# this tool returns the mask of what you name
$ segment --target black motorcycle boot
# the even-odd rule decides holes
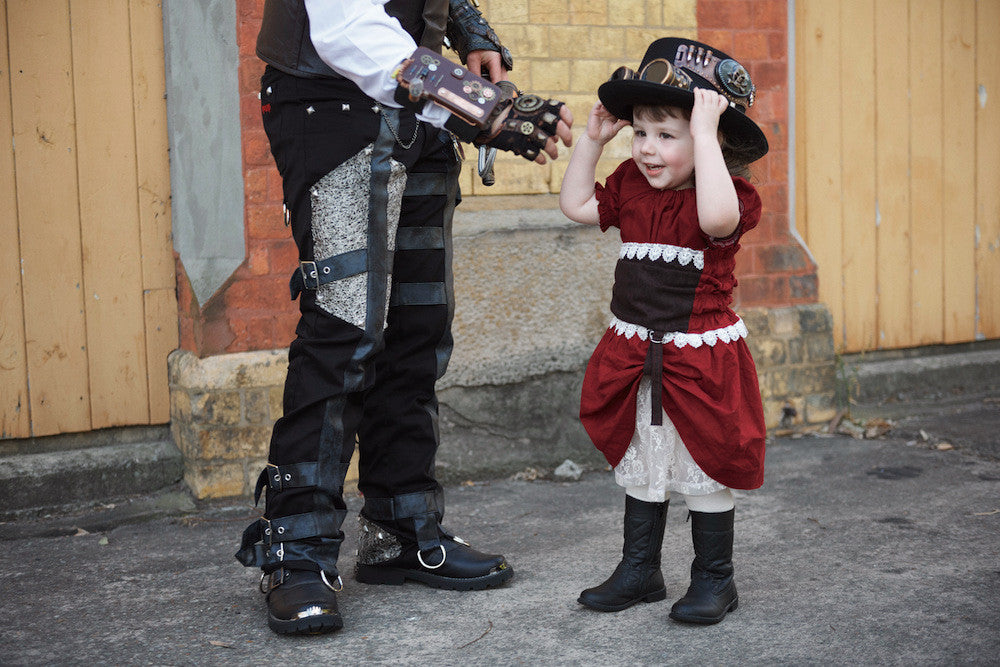
[[[432,587],[459,591],[480,590],[501,585],[513,576],[513,570],[502,555],[486,554],[473,549],[468,543],[444,530],[439,523],[442,513],[435,509],[444,505],[439,491],[407,494],[390,499],[366,499],[364,508],[358,518],[360,528],[355,579],[364,584],[402,585],[406,580],[418,581]]]
[[[579,603],[596,610],[610,612],[623,610],[640,601],[653,602],[665,600],[666,593],[661,567],[661,551],[669,500],[659,503],[642,501],[626,495],[623,554],[622,559],[610,577],[600,585],[584,590],[577,599]]]
[[[342,628],[343,621],[338,608],[336,592],[343,587],[339,577],[331,583],[325,573],[308,570],[295,570],[282,568],[268,575],[262,575],[261,590],[267,595],[268,625],[275,633],[304,635],[328,633]]]
[[[736,610],[738,606],[738,596],[734,580],[734,568],[732,562],[735,509],[719,513],[707,513],[691,511],[692,537],[695,555],[691,568],[691,582],[686,594],[672,606],[669,617],[677,621],[701,624],[713,624],[722,621],[728,612]]]

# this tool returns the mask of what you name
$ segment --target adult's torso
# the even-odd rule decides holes
[[[304,0],[266,0],[261,30],[258,36],[256,48],[257,55],[268,64],[289,74],[302,77],[339,77],[318,55],[310,39],[309,22]],[[386,13],[397,19],[402,27],[418,44],[440,52],[448,13],[449,0],[389,0],[384,6]]]

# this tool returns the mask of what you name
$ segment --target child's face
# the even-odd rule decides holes
[[[634,135],[632,145],[632,158],[651,186],[657,189],[681,189],[693,187],[694,181],[694,145],[690,130],[690,121],[685,119],[679,113],[659,121],[640,111],[635,114],[633,121]]]

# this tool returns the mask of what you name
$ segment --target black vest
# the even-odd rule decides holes
[[[266,0],[261,29],[257,39],[256,52],[259,58],[270,65],[289,74],[306,78],[327,77],[339,77],[318,55],[311,41],[309,29],[309,23],[304,0]],[[418,45],[424,46],[440,53],[444,37],[449,5],[448,0],[391,0],[385,4],[385,12],[399,21],[404,30],[410,34]]]

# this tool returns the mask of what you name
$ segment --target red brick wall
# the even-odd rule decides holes
[[[744,307],[776,307],[818,302],[816,268],[806,252],[789,232],[788,151],[788,113],[787,0],[697,0],[697,17],[700,40],[729,54],[747,67],[757,88],[757,100],[750,113],[765,131],[770,147],[769,155],[753,165],[755,180],[762,197],[764,212],[760,226],[744,238],[742,251],[738,254],[737,273],[740,285],[736,291],[738,305]]]
[[[222,353],[285,347],[291,342],[297,315],[296,304],[288,299],[287,280],[296,259],[296,250],[283,221],[281,187],[260,121],[258,83],[264,67],[254,54],[256,36],[262,16],[263,0],[237,0],[237,36],[240,56],[239,75],[245,191],[245,240],[248,258],[209,302],[198,308],[182,266],[178,261],[178,298],[180,310],[181,347],[205,356]],[[788,182],[787,27],[786,0],[698,0],[697,13],[700,39],[735,57],[747,66],[757,86],[757,101],[751,113],[764,129],[770,143],[770,154],[753,166],[765,211],[760,227],[746,237],[737,268],[740,285],[736,294],[739,307],[780,306],[817,302],[816,270],[809,257],[789,233]]]

